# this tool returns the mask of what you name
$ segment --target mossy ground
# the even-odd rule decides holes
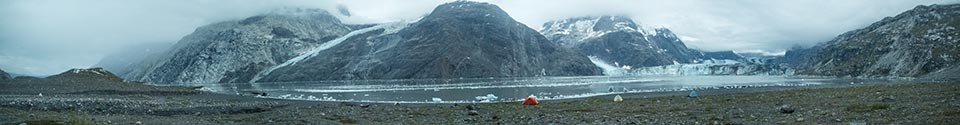
[[[415,124],[622,124],[844,124],[857,123],[880,124],[950,124],[960,122],[960,82],[948,83],[918,83],[883,85],[872,85],[838,88],[819,88],[756,92],[736,90],[733,94],[716,94],[725,90],[701,91],[699,98],[687,98],[683,92],[665,93],[659,96],[647,97],[626,94],[624,102],[613,102],[613,96],[605,96],[580,99],[541,101],[541,105],[529,106],[515,102],[479,104],[371,104],[328,102],[297,102],[289,105],[260,112],[224,114],[148,115],[140,114],[101,114],[71,111],[46,111],[18,109],[9,107],[0,107],[0,114],[7,115],[26,122],[100,124],[133,124],[137,122],[148,124],[396,124],[400,123]],[[778,108],[787,105],[796,112],[782,113]],[[189,97],[172,97],[179,101],[189,101]],[[472,109],[479,113],[473,114],[469,113]]]

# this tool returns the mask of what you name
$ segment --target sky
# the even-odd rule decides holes
[[[284,7],[332,9],[336,5],[345,5],[353,16],[343,19],[346,23],[378,23],[403,20],[414,20],[428,14],[435,6],[452,0],[206,0],[0,0],[0,70],[27,75],[50,75],[72,68],[87,68],[96,64],[106,55],[127,47],[151,43],[174,43],[200,26],[222,21],[236,20]],[[689,47],[706,51],[719,51],[732,50],[740,52],[757,52],[778,54],[794,46],[810,46],[827,41],[844,32],[864,27],[887,16],[892,16],[920,5],[958,3],[960,0],[478,0],[498,5],[517,20],[534,29],[540,29],[544,22],[579,16],[602,15],[628,15],[641,25],[668,28],[678,35]]]

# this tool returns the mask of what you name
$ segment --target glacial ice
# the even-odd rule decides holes
[[[320,52],[335,46],[352,37],[357,35],[380,29],[384,29],[385,30],[383,34],[390,34],[395,33],[401,29],[405,28],[410,22],[401,21],[399,22],[387,23],[353,31],[343,36],[330,41],[324,43],[300,55],[290,59],[280,64],[271,67],[266,70],[260,72],[253,77],[250,81],[252,83],[257,81],[268,75],[275,70],[287,66],[296,64],[305,59],[311,58],[315,56]]]
[[[609,76],[620,76],[625,75],[627,74],[627,70],[624,70],[631,68],[628,66],[626,66],[622,68],[614,65],[611,65],[603,60],[602,60],[595,56],[588,56],[588,57],[592,63],[599,67],[603,70],[603,74]]]
[[[479,96],[475,97],[476,99],[477,100],[481,102],[492,102],[497,101],[498,97],[493,94],[488,94],[484,96]]]

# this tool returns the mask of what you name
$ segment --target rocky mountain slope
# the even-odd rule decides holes
[[[166,53],[158,57],[157,61],[147,62],[137,69],[126,74],[125,77],[130,80],[143,81],[158,83],[203,83],[226,82],[247,82],[258,72],[266,68],[280,63],[303,53],[321,44],[344,35],[356,28],[342,23],[334,16],[323,10],[307,9],[290,9],[251,17],[242,20],[221,22],[200,27],[193,33],[183,38]]]
[[[94,65],[94,67],[101,67],[104,69],[112,72],[118,76],[123,77],[129,73],[133,72],[138,69],[147,68],[143,65],[152,62],[156,62],[160,59],[157,57],[163,56],[169,49],[172,45],[172,43],[146,43],[137,45],[129,46],[121,50],[108,55],[101,60],[101,61]]]
[[[11,79],[11,75],[7,73],[2,70],[0,70],[0,80],[4,80]]]
[[[808,49],[799,49],[788,52],[784,62],[791,62],[800,69],[800,74],[863,77],[920,77],[930,74],[939,74],[957,70],[960,57],[960,44],[958,44],[960,33],[957,29],[960,25],[960,4],[942,5],[920,6],[893,17],[888,17],[861,29],[847,32],[828,42]]]
[[[88,69],[73,69],[54,75],[43,78],[30,77],[26,76],[8,80],[0,81],[0,94],[14,94],[41,95],[45,94],[50,95],[68,93],[86,93],[90,94],[105,93],[121,93],[158,94],[157,90],[174,90],[176,91],[162,92],[167,94],[180,93],[198,93],[187,87],[162,87],[147,85],[143,83],[126,81],[110,72],[102,68],[90,68]]]
[[[170,51],[160,55],[155,61],[149,60],[135,66],[134,70],[122,73],[126,79],[159,83],[228,83],[251,82],[357,79],[457,78],[488,77],[570,76],[599,75],[600,69],[591,64],[587,58],[581,54],[550,42],[537,32],[514,20],[497,6],[485,3],[459,1],[440,5],[430,14],[415,22],[400,22],[369,25],[350,25],[340,22],[337,16],[322,10],[300,9],[266,14],[235,21],[222,22],[201,27],[178,42]]]
[[[396,79],[419,78],[456,78],[501,77],[560,76],[573,76],[598,75],[602,72],[581,54],[553,43],[536,31],[514,20],[496,5],[476,2],[458,1],[440,5],[429,14],[418,21],[410,23],[401,23],[382,24],[365,29],[358,30],[336,40],[336,44],[317,48],[316,52],[295,58],[261,73],[253,80],[262,82],[273,81],[294,81],[340,79]]]
[[[650,29],[638,26],[635,22],[628,17],[622,16],[587,16],[547,22],[540,31],[549,39],[567,48],[572,48],[596,59],[616,65],[620,65],[634,67],[657,66],[684,63],[692,63],[703,58],[703,53],[696,50],[687,48],[677,36],[667,29],[663,28]]]
[[[708,59],[725,60],[742,60],[746,58],[738,54],[733,51],[718,51],[716,52],[704,52],[704,58]]]

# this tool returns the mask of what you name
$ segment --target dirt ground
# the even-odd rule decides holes
[[[697,98],[685,97],[685,92],[671,92],[621,95],[626,99],[622,102],[614,102],[612,95],[578,99],[541,101],[540,105],[529,106],[514,102],[471,104],[380,104],[333,102],[297,101],[255,98],[247,96],[215,94],[174,87],[155,89],[148,91],[116,89],[97,89],[59,93],[37,93],[47,91],[42,87],[31,87],[44,90],[32,91],[27,87],[15,91],[10,88],[0,88],[8,92],[0,93],[0,124],[189,124],[951,124],[960,123],[960,82],[919,83],[871,85],[838,88],[770,89],[720,90],[703,90]]]

